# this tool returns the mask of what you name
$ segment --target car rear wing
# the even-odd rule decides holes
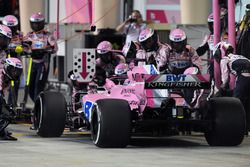
[[[172,74],[166,74],[154,75],[150,75],[144,74],[145,82],[145,89],[172,89],[176,88],[189,89],[209,89],[211,86],[210,78],[209,74],[194,74],[196,75],[190,74],[189,75],[183,74],[176,75]]]

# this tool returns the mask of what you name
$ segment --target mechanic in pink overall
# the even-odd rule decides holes
[[[139,50],[137,54],[137,58],[140,59],[146,58],[146,64],[154,64],[160,72],[169,73],[178,75],[179,74],[183,74],[186,69],[190,67],[195,66],[201,71],[201,61],[194,48],[187,44],[187,39],[186,35],[184,31],[180,29],[175,29],[171,30],[169,37],[170,41],[170,45],[161,44],[159,43],[157,35],[156,36],[153,29],[147,29],[141,33],[139,39],[140,43],[144,50]],[[186,91],[184,96],[187,103],[191,104],[194,95],[193,91]]]
[[[6,54],[5,50],[8,46],[11,40],[12,36],[11,30],[6,26],[4,25],[0,25],[0,57],[1,61],[0,66],[0,139],[5,140],[17,140],[16,138],[11,136],[11,132],[10,134],[6,129],[12,119],[14,113],[12,107],[7,105],[4,98],[4,93],[8,88],[10,85],[10,81],[13,80],[18,80],[20,76],[22,73],[22,64],[20,60],[16,58],[7,58],[6,60]]]
[[[171,48],[168,44],[164,44],[160,42],[157,34],[156,31],[150,28],[147,28],[141,32],[139,36],[139,40],[141,47],[142,48],[138,50],[136,56],[137,62],[138,60],[138,65],[149,64],[153,64],[158,70],[162,72],[166,70],[167,63],[167,58],[170,53]]]
[[[125,63],[125,59],[123,55],[117,54],[113,52],[112,51],[112,44],[108,41],[103,41],[99,43],[97,47],[97,54],[98,58],[96,60],[96,66],[100,67],[106,71],[107,77],[111,75],[114,75],[114,71],[116,66],[121,63]]]
[[[177,29],[179,28],[171,30],[171,31],[169,36],[171,49],[170,53],[167,57],[167,62],[169,71],[173,74],[183,74],[186,69],[193,66],[197,67],[200,71],[201,73],[201,60],[193,47],[187,44],[187,37],[185,32],[181,29]]]
[[[15,52],[16,46],[21,45],[22,45],[23,39],[23,33],[18,30],[18,23],[19,23],[16,17],[12,15],[8,15],[4,17],[2,21],[3,25],[5,25],[9,27],[11,29],[12,33],[12,38],[10,43],[8,47],[8,48],[10,51],[11,58],[12,57],[17,57],[17,53]]]
[[[43,91],[48,78],[50,60],[51,54],[56,53],[58,49],[55,37],[49,32],[44,29],[45,25],[45,20],[44,16],[40,13],[35,13],[31,15],[30,20],[31,29],[33,30],[26,35],[25,38],[26,41],[30,41],[32,43],[31,47],[32,51],[31,57],[32,55],[33,61],[32,68],[31,72],[30,81],[29,93],[32,100],[35,101],[36,98],[41,91]]]
[[[187,68],[191,67],[197,67],[199,71],[200,74],[201,72],[201,60],[196,51],[193,47],[187,44],[187,37],[185,32],[181,29],[178,28],[176,29],[171,30],[169,37],[171,49],[170,53],[167,58],[168,65],[167,66],[169,71],[173,74],[183,74]],[[198,91],[200,90],[189,90],[185,89],[183,90],[185,101],[191,106],[196,106],[198,105],[194,102],[197,101],[194,97],[200,98],[200,94],[202,94],[203,93]]]
[[[240,99],[244,107],[246,114],[247,131],[249,131],[250,129],[250,60],[244,56],[240,55],[233,54],[234,50],[231,44],[225,42],[221,42],[220,52],[216,52],[215,57],[220,63],[221,71],[221,79],[222,83],[220,87],[220,91],[223,92],[229,90],[230,73],[237,76],[235,86],[233,90],[233,96]]]
[[[22,45],[23,45],[23,33],[18,30],[18,20],[15,16],[11,15],[8,15],[3,18],[2,23],[10,28],[12,32],[12,38],[10,43],[8,47],[8,50],[11,57],[16,57],[20,59],[20,55],[18,55],[15,51],[16,47]],[[20,80],[16,80],[14,84],[14,88],[16,97],[16,100],[18,97],[18,90],[20,82]],[[10,88],[9,93],[8,101],[9,105],[11,103],[12,93],[11,89]]]

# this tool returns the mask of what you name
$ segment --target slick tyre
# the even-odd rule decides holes
[[[130,107],[127,101],[118,99],[104,99],[96,101],[96,106],[93,108],[92,113],[91,125],[92,139],[95,145],[99,147],[110,148],[121,148],[126,147],[129,143],[131,126]]]
[[[64,131],[66,118],[66,102],[64,97],[61,93],[57,92],[52,92],[48,91],[46,92],[42,92],[38,97],[35,102],[34,113],[34,125],[37,130],[37,134],[42,137],[60,137]]]
[[[215,97],[217,98],[212,98],[208,103],[208,115],[211,120],[212,120],[212,124],[210,128],[205,132],[205,137],[207,141],[210,146],[235,146],[240,145],[244,137],[246,123],[245,122],[245,113],[244,108],[239,99],[238,99],[231,97]]]

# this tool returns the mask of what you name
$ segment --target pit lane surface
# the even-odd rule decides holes
[[[10,131],[13,132],[13,136],[17,137],[19,141],[0,141],[0,167],[73,167],[112,167],[130,167],[134,166],[139,167],[183,167],[181,166],[190,167],[250,167],[250,137],[246,137],[241,145],[236,147],[209,147],[204,137],[200,134],[194,134],[191,136],[182,136],[158,138],[153,138],[147,137],[141,138],[132,138],[131,143],[127,148],[119,149],[108,149],[98,148],[91,142],[89,133],[83,132],[69,132],[66,129],[63,136],[59,138],[42,138],[37,136],[35,132],[29,129],[30,125],[20,124],[14,124],[9,127]]]

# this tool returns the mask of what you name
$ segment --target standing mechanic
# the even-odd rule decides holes
[[[140,35],[139,39],[142,49],[137,52],[136,59],[145,59],[146,64],[154,64],[160,72],[165,72],[175,74],[182,74],[188,67],[195,66],[200,67],[201,62],[199,57],[196,53],[195,49],[188,45],[187,44],[187,39],[186,35],[184,31],[180,29],[173,29],[170,33],[169,37],[170,41],[170,45],[160,43],[158,37],[156,33],[153,29],[147,29],[142,31]]]
[[[48,78],[50,60],[51,54],[56,53],[58,49],[55,37],[49,32],[45,30],[45,17],[40,13],[35,13],[31,15],[30,20],[30,24],[32,31],[27,34],[25,38],[32,43],[31,47],[32,49],[32,53],[31,55],[33,59],[32,65],[32,69],[30,78],[30,82],[29,93],[32,100],[35,101],[36,98],[41,91],[43,91]]]

